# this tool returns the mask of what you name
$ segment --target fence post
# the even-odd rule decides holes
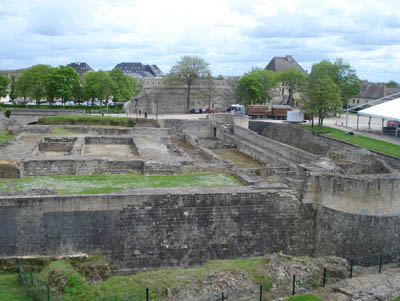
[[[30,272],[31,278],[31,288],[33,288],[33,275],[32,271]]]
[[[262,301],[263,297],[263,288],[261,284],[260,287],[260,299],[258,300]]]
[[[295,295],[296,289],[296,277],[294,273],[293,278],[293,287],[292,294]]]
[[[146,288],[146,301],[149,301],[149,288]]]
[[[224,301],[225,300],[223,291],[222,294],[222,299],[220,300]]]
[[[47,288],[47,300],[50,301],[50,290],[48,285]]]
[[[350,278],[352,278],[353,274],[353,260],[351,260],[350,274]]]
[[[382,269],[382,265],[383,255],[382,253],[380,256],[380,258],[379,273],[381,273]]]
[[[323,287],[325,287],[326,283],[326,272],[327,270],[325,266],[324,270],[323,279]]]

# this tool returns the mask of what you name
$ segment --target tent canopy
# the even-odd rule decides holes
[[[393,100],[364,109],[359,111],[358,114],[377,118],[381,118],[389,120],[392,120],[400,122],[400,98],[398,98]]]

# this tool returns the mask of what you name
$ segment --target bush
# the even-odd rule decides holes
[[[10,110],[6,110],[4,113],[4,114],[8,119],[10,117],[11,113],[11,111]]]

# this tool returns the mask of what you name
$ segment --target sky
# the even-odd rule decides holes
[[[354,68],[361,79],[375,82],[400,81],[400,0],[275,0],[212,0],[190,1],[166,0],[162,1],[142,0],[0,0],[0,70],[24,68],[37,64],[56,66],[78,61],[87,63],[95,70],[110,70],[120,62],[140,62],[144,64],[156,64],[165,74],[184,55],[196,55],[208,62],[213,75],[242,75],[255,67],[264,68],[274,56],[292,55],[306,70],[310,71],[313,63],[341,58]]]

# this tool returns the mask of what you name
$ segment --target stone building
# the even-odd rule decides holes
[[[117,68],[122,70],[126,74],[133,77],[138,78],[147,78],[162,77],[164,74],[161,70],[157,65],[143,65],[142,63],[134,62],[124,62],[126,63],[121,63],[116,65],[114,68]]]
[[[377,83],[371,83],[367,81],[363,81],[361,84],[361,92],[357,95],[352,98],[349,102],[349,107],[353,107],[365,104],[371,101],[385,97],[386,97],[395,93],[400,92],[400,88],[389,88],[383,84]]]
[[[92,72],[94,71],[87,63],[83,62],[74,62],[69,64],[66,66],[72,67],[78,74],[82,75],[87,72]]]
[[[291,55],[287,55],[284,57],[274,57],[268,64],[265,68],[266,70],[270,70],[276,72],[281,72],[286,70],[290,68],[293,68],[300,71],[305,74],[307,74],[307,73],[297,62]]]

